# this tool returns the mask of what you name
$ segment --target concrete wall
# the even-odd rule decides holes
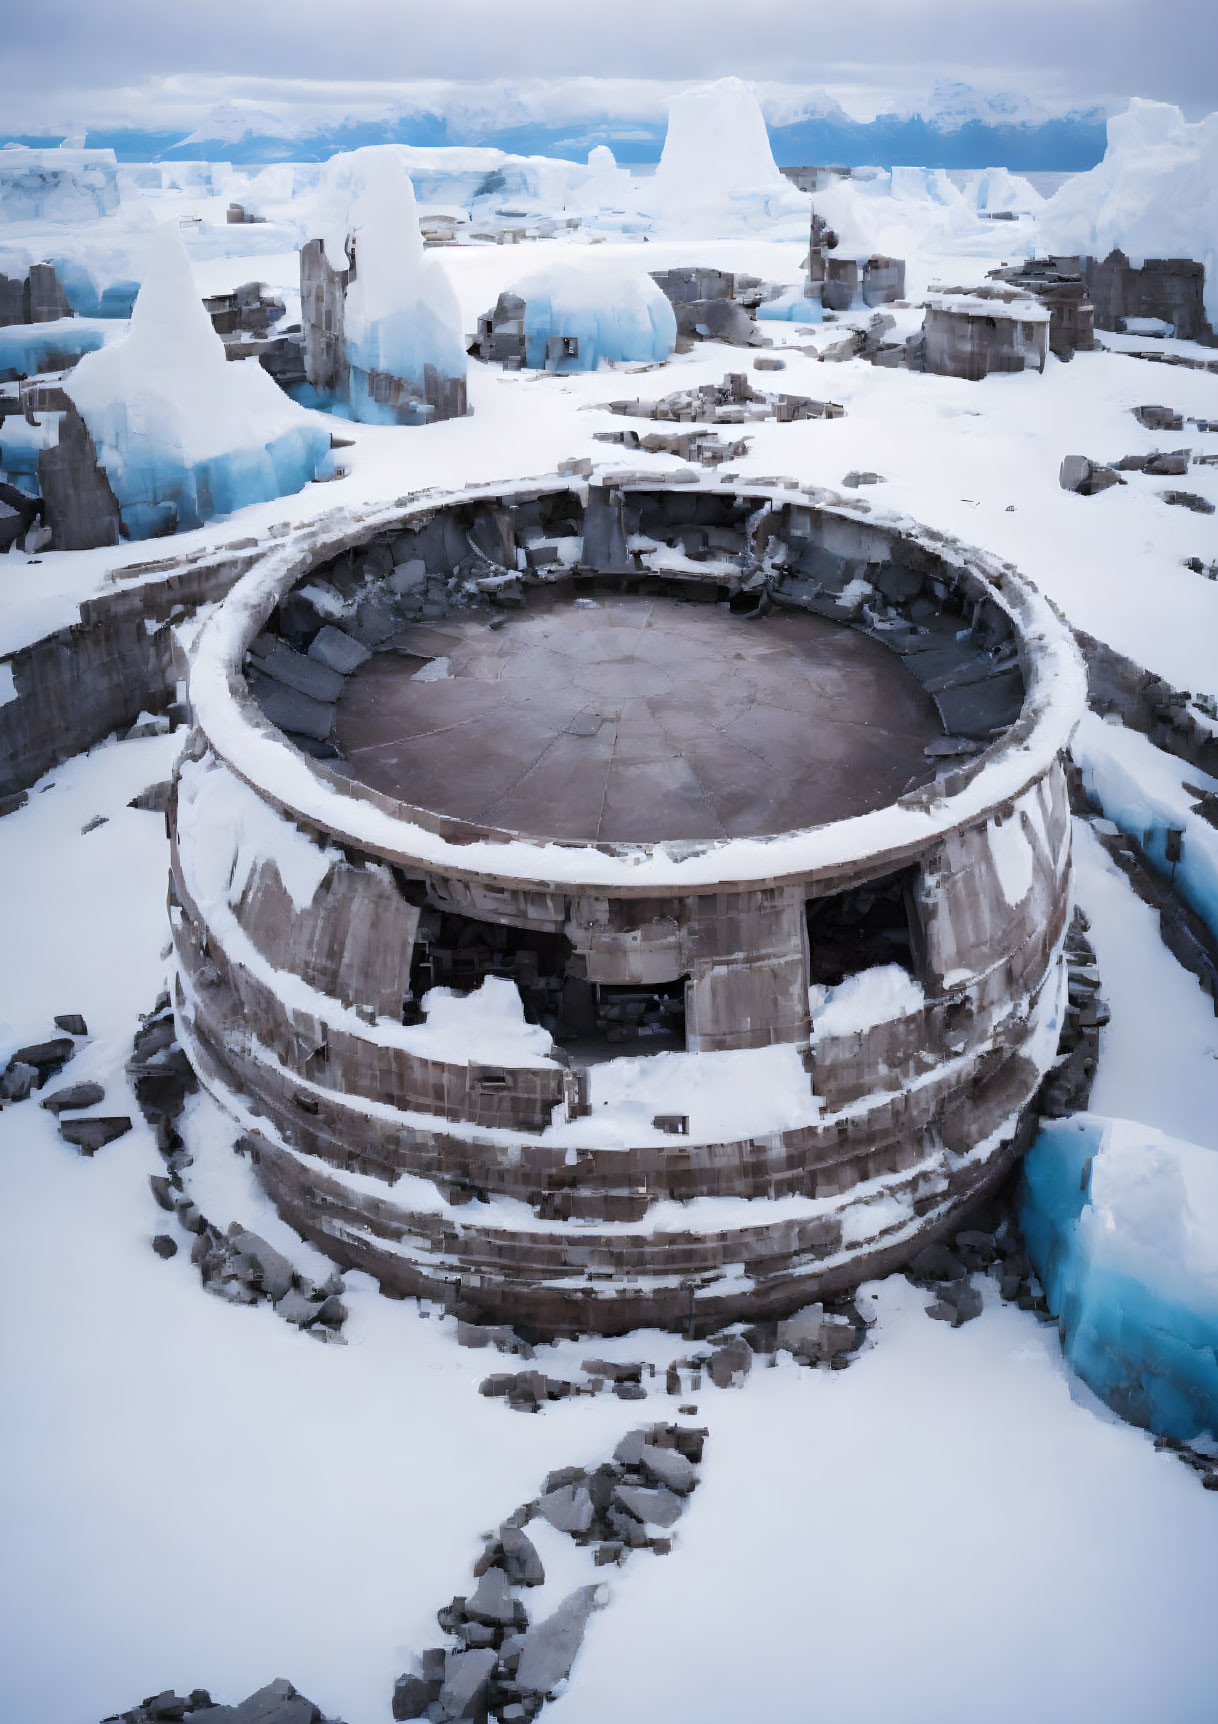
[[[170,563],[163,578],[136,579],[113,592],[82,601],[78,623],[44,637],[9,657],[16,694],[0,707],[0,798],[12,796],[29,787],[47,770],[133,722],[143,710],[159,711],[174,701],[186,667],[176,659],[171,622],[185,617],[200,605],[222,598],[253,559],[251,555],[229,555],[195,563]]]
[[[1043,371],[1048,351],[1048,323],[1022,320],[999,309],[995,315],[972,314],[968,311],[928,306],[925,317],[923,369],[931,373],[978,381],[993,372],[1022,371],[1030,367]]]
[[[1204,308],[1204,265],[1188,259],[1148,259],[1137,269],[1119,249],[1102,260],[1087,258],[1084,266],[1087,289],[1094,308],[1094,325],[1103,330],[1120,331],[1125,317],[1156,318],[1172,324],[1177,338],[1210,342],[1216,339],[1206,318]]]

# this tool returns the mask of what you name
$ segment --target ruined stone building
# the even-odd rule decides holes
[[[1082,698],[1082,671],[1053,613],[1006,565],[816,496],[719,484],[617,488],[558,480],[401,506],[357,530],[285,541],[257,559],[206,627],[190,672],[194,730],[170,812],[179,1032],[204,1082],[243,1125],[243,1144],[283,1216],[339,1263],[371,1271],[388,1293],[435,1296],[462,1314],[557,1333],[662,1324],[699,1332],[740,1316],[779,1313],[898,1265],[1009,1167],[1058,1042],[1071,834],[1062,755]]]

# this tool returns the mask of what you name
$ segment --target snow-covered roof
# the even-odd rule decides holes
[[[940,311],[962,316],[995,318],[1027,323],[1048,324],[1051,314],[1041,303],[1030,297],[989,296],[978,293],[944,293],[931,295],[923,302],[927,310]]]

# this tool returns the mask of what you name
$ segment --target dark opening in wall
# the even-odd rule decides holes
[[[644,1055],[685,1049],[685,977],[664,984],[595,984],[571,974],[564,985],[562,1032],[556,1034],[577,1067],[625,1055]],[[570,966],[575,971],[581,964],[577,957]]]
[[[809,975],[811,984],[837,985],[848,975],[880,965],[897,963],[912,973],[917,972],[919,928],[912,895],[918,869],[909,868],[835,895],[808,900],[806,908],[809,938]]]
[[[685,1049],[685,979],[645,986],[597,984],[586,980],[586,963],[564,935],[497,924],[428,906],[422,910],[411,966],[410,995],[404,1003],[403,1021],[414,1024],[423,1020],[422,999],[431,987],[447,987],[464,994],[476,990],[488,975],[513,981],[520,992],[526,1019],[546,1029],[579,1066],[626,1053],[647,1053]]]
[[[570,942],[562,935],[481,921],[455,913],[426,908],[421,915],[411,966],[411,995],[405,1006],[406,1021],[420,1021],[422,997],[430,988],[440,986],[466,993],[476,990],[487,976],[499,976],[514,981],[520,992],[527,1020],[554,1030],[561,1019],[565,970],[571,953]]]

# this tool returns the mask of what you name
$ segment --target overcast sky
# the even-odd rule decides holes
[[[1218,108],[1218,0],[0,0],[0,63],[4,65],[5,129],[115,121],[192,124],[211,104],[229,95],[267,103],[363,106],[395,82],[533,80],[549,84],[556,105],[573,79],[632,80],[638,102],[649,106],[644,79],[665,84],[735,74],[767,84],[824,88],[860,119],[886,107],[916,104],[939,78],[957,78],[986,90],[1014,90],[1054,110],[1094,102],[1117,107],[1133,94],[1177,102],[1192,119]],[[577,111],[587,111],[592,92],[570,91]]]

